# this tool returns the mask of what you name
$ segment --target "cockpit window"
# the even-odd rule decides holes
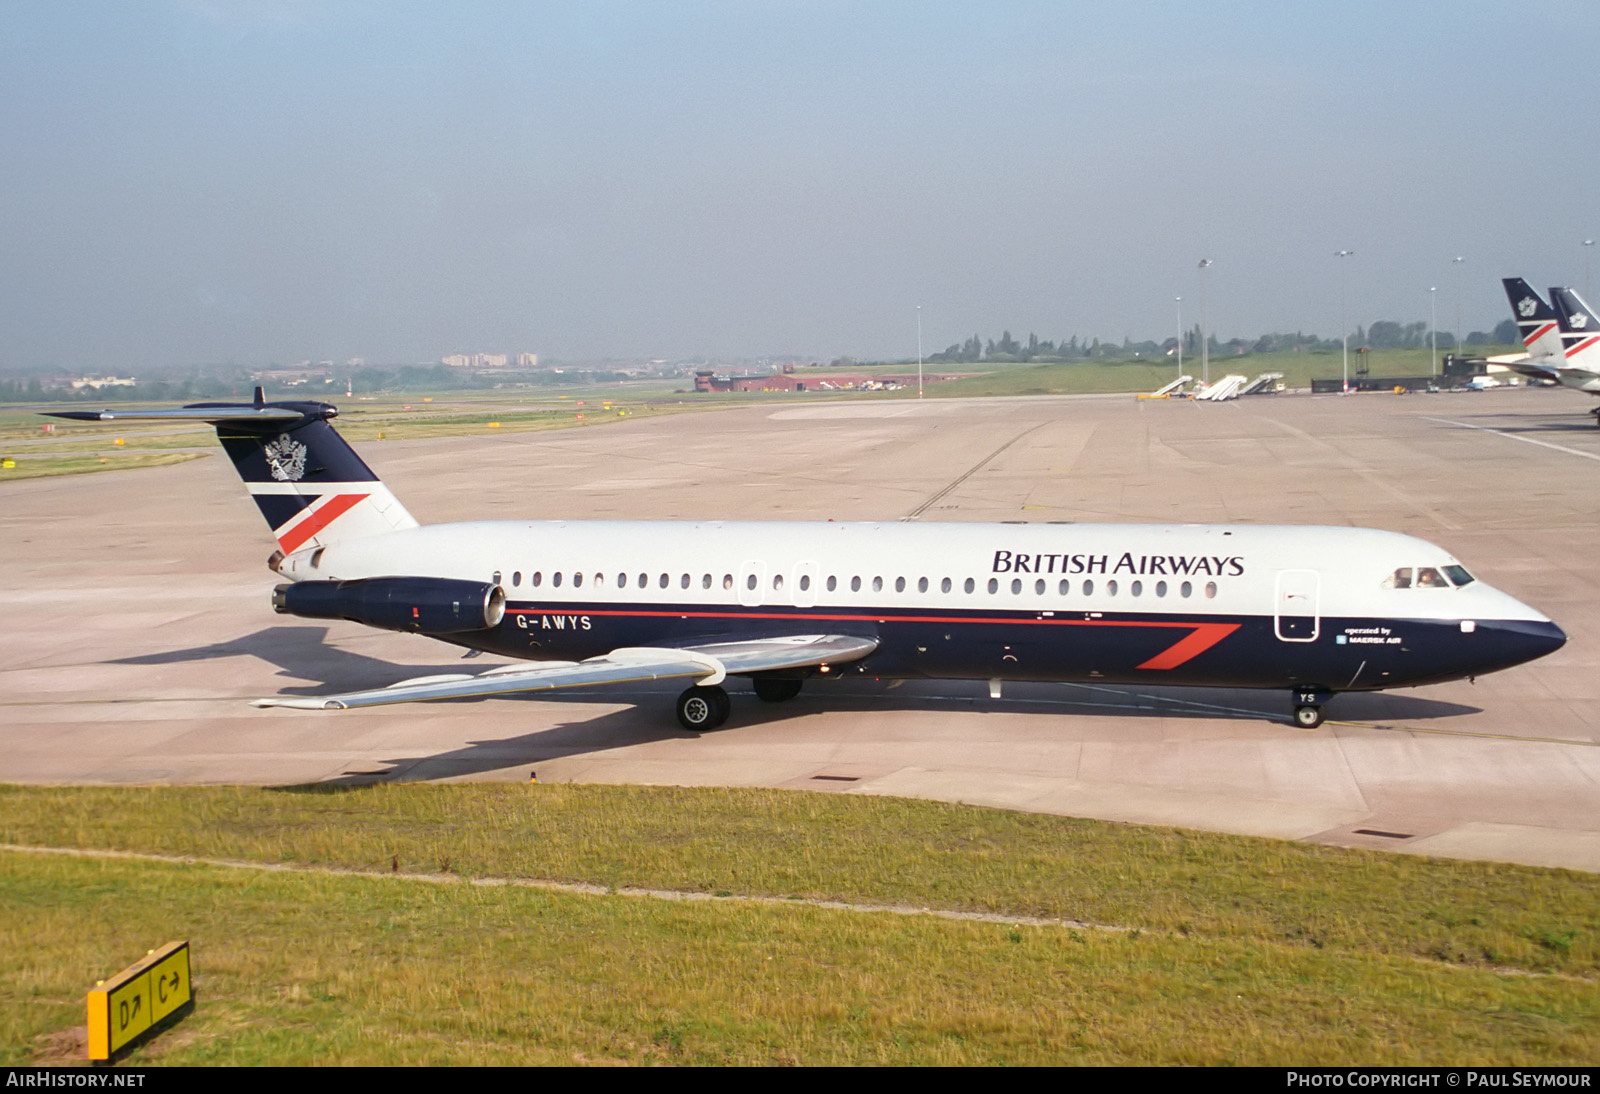
[[[1471,583],[1475,578],[1458,564],[1440,567],[1399,567],[1383,581],[1383,587],[1400,589],[1417,588],[1448,588],[1453,585],[1459,587]]]

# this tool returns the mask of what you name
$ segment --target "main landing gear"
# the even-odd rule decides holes
[[[721,686],[692,686],[681,693],[676,702],[676,714],[679,722],[685,729],[696,732],[714,730],[725,722],[732,706],[726,692]]]
[[[697,686],[687,687],[676,700],[676,714],[680,725],[687,730],[697,732],[715,730],[725,722],[731,710],[729,695],[721,686]],[[800,693],[802,680],[767,677],[754,677],[751,682],[758,699],[771,703],[788,701]]]
[[[1294,720],[1296,725],[1305,729],[1315,729],[1323,723],[1322,705],[1332,698],[1333,693],[1325,688],[1312,686],[1296,689],[1294,693]]]
[[[771,678],[758,677],[751,679],[756,696],[764,702],[773,703],[785,702],[796,697],[801,689],[802,681],[797,679]]]

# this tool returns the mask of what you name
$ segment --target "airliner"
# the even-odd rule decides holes
[[[759,700],[792,700],[805,682],[852,676],[986,680],[997,698],[1005,681],[1214,686],[1286,690],[1297,725],[1314,729],[1332,695],[1470,678],[1530,661],[1561,648],[1567,637],[1549,618],[1481,581],[1442,548],[1409,535],[1350,527],[970,523],[497,521],[421,526],[333,428],[337,408],[321,402],[267,402],[260,387],[249,404],[202,403],[174,409],[54,412],[56,417],[92,421],[188,420],[210,423],[278,541],[268,566],[284,580],[270,594],[276,612],[306,619],[342,619],[521,660],[486,672],[436,675],[346,694],[259,699],[257,706],[334,709],[655,680],[687,681],[674,706],[678,722],[689,731],[713,730],[729,717],[728,676],[747,678]]]

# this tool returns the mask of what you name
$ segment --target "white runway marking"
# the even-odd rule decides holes
[[[1591,453],[1541,440],[1487,427],[1445,419],[1424,416],[1424,419],[1444,424],[1480,431],[1493,433],[1511,439],[1600,462],[1600,454]]]

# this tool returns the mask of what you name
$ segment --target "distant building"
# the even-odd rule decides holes
[[[844,390],[867,391],[895,390],[917,385],[916,373],[871,375],[827,372],[821,375],[774,374],[765,376],[745,375],[719,375],[714,370],[696,369],[694,375],[694,391],[702,392],[789,391],[840,391]],[[960,378],[964,374],[930,373],[923,377],[925,383],[941,382]]]
[[[103,377],[87,377],[71,380],[70,385],[73,390],[80,390],[86,388],[98,389],[105,387],[131,387],[135,385],[136,379],[132,377],[124,378],[107,376]]]
[[[507,368],[512,358],[507,354],[496,354],[479,353],[475,354],[456,354],[442,357],[439,363],[452,368],[499,369]],[[538,354],[522,353],[516,356],[517,367],[536,367],[538,362]]]

